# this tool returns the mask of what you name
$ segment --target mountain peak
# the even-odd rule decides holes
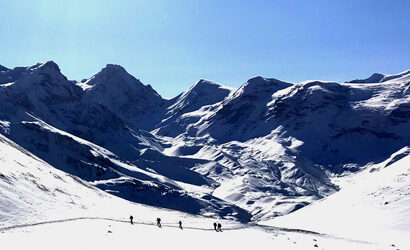
[[[276,78],[265,78],[261,76],[256,76],[252,78],[250,78],[247,82],[247,84],[280,84],[291,84],[289,83],[275,79]]]
[[[266,78],[259,76],[257,76],[250,79],[244,84],[241,87],[238,93],[240,93],[253,94],[261,91],[267,93],[274,94],[272,93],[277,91],[277,90],[286,88],[292,85],[291,83],[286,82],[282,81],[272,78]]]
[[[138,128],[145,126],[152,120],[146,121],[143,117],[159,107],[164,101],[160,95],[149,85],[145,85],[139,80],[127,72],[122,66],[113,64],[107,64],[101,71],[89,79],[76,84],[86,91],[88,101],[101,103],[114,113],[124,120]]]
[[[215,82],[205,79],[202,79],[202,78],[198,80],[198,82],[193,85],[191,89],[198,89],[198,88],[200,89],[212,87],[217,87],[221,86],[221,85]]]
[[[59,67],[55,62],[50,60],[51,61],[49,61],[38,63],[34,65],[29,67],[28,69],[33,70],[50,71],[55,71],[60,72],[60,68]]]
[[[236,88],[229,87],[225,86],[213,81],[201,78],[193,85],[190,89],[183,93],[184,96],[188,93],[195,92],[201,92],[204,94],[211,94],[211,95],[215,93],[215,91],[222,92],[226,94],[228,94],[236,90]]]
[[[123,73],[127,73],[128,75],[128,73],[122,66],[115,64],[108,64],[101,70],[103,71],[110,72],[114,72],[118,73],[122,72]]]
[[[350,81],[348,82],[351,83],[378,83],[386,76],[383,74],[377,73],[373,73],[371,76],[365,79],[358,79]]]
[[[256,76],[251,78],[246,82],[260,82],[265,80],[266,79],[261,76]]]
[[[213,81],[202,78],[201,79],[200,78],[196,84],[209,84],[207,83],[212,84],[218,84],[214,82]]]
[[[208,105],[213,103],[218,102],[225,98],[232,90],[231,88],[225,87],[215,82],[205,79],[201,79],[190,88],[190,89],[183,93],[179,99],[179,101],[184,100],[185,103],[186,101],[190,102],[194,100],[186,100],[189,99],[202,99],[206,100],[204,105]]]
[[[34,73],[35,72],[39,74],[49,75],[47,76],[51,79],[55,79],[59,81],[63,80],[67,80],[67,78],[62,74],[58,65],[53,61],[48,61],[44,62],[38,63],[27,68],[26,69]]]
[[[230,95],[234,90],[233,88],[226,87],[212,81],[204,79],[201,79],[196,83],[189,89],[181,94],[170,101],[170,104],[167,108],[166,119],[162,120],[161,124],[159,124],[156,133],[171,136],[169,135],[177,136],[181,130],[184,125],[180,126],[179,122],[179,118],[188,113],[193,111],[198,110],[206,106],[215,104],[222,101]]]
[[[104,85],[108,85],[115,84],[115,85],[127,83],[131,83],[131,85],[138,84],[136,85],[142,84],[139,80],[135,78],[126,71],[122,66],[114,64],[107,64],[103,69],[91,78],[88,82],[88,84],[93,85],[99,84],[101,83]]]

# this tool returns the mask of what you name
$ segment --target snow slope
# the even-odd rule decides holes
[[[383,162],[375,165],[371,165],[355,176],[346,178],[342,184],[342,189],[338,192],[286,216],[277,218],[265,223],[271,225],[293,227],[309,230],[320,231],[355,239],[363,239],[381,242],[388,242],[410,249],[410,151],[409,147],[405,147]]]
[[[104,192],[96,188],[84,181],[74,176],[58,170],[9,140],[0,134],[0,149],[1,157],[0,162],[1,166],[0,179],[0,226],[7,226],[35,222],[40,220],[60,218],[76,216],[90,213],[96,205],[109,204],[112,198]]]

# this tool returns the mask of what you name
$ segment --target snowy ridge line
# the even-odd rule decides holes
[[[11,230],[19,228],[31,227],[41,225],[59,223],[63,222],[67,222],[81,220],[102,220],[113,221],[117,222],[130,223],[130,221],[128,220],[115,219],[111,218],[101,217],[79,217],[75,218],[57,220],[47,221],[25,224],[9,226],[1,228],[0,227],[0,232],[8,231]],[[204,228],[188,226],[182,228],[185,229],[199,230],[206,231],[214,231],[214,229],[210,228]],[[148,225],[153,226],[157,226],[157,224],[156,223],[137,221],[139,222],[133,222],[133,224]],[[224,230],[238,230],[243,229],[248,227],[244,225],[245,226],[239,226],[227,228],[222,229]],[[163,223],[162,222],[161,227],[170,227],[179,228],[179,226],[171,224],[172,223]],[[269,226],[262,226],[265,227],[271,227]]]

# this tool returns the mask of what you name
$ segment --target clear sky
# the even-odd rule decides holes
[[[279,1],[241,0],[87,0],[0,0],[0,64],[10,68],[29,65],[46,60],[54,60],[69,79],[81,80],[92,76],[108,63],[120,64],[130,73],[146,84],[150,84],[164,97],[173,97],[191,86],[200,78],[210,79],[228,86],[237,87],[253,76],[260,75],[295,82],[312,79],[341,81],[367,77],[374,72],[393,74],[410,68],[410,0],[404,0],[322,0]]]

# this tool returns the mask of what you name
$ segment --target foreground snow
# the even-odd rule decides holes
[[[212,220],[203,218],[184,221],[186,227],[182,230],[177,227],[177,221],[171,221],[171,225],[164,224],[162,228],[152,225],[137,224],[131,225],[130,223],[100,219],[88,219],[54,223],[4,230],[0,234],[1,244],[8,249],[112,249],[130,248],[135,249],[147,248],[158,249],[230,249],[234,248],[245,249],[251,249],[257,247],[265,247],[277,249],[396,249],[391,246],[385,245],[378,245],[366,242],[362,242],[309,233],[288,232],[273,228],[262,228],[254,226],[239,229],[237,225],[231,224],[220,233],[215,232],[212,228]]]

